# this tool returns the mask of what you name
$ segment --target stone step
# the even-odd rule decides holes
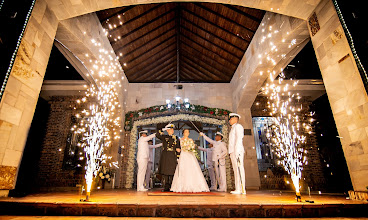
[[[269,204],[255,205],[251,204],[235,205],[167,205],[122,204],[70,203],[38,203],[1,201],[0,204],[0,215],[19,215],[58,216],[113,216],[136,217],[212,217],[230,218],[237,217],[258,218],[262,217],[273,218],[289,217],[293,218],[306,217],[367,217],[368,204],[291,204],[285,205]]]

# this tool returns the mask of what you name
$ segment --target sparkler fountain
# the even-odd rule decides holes
[[[88,90],[87,95],[96,96],[97,101],[98,102],[90,105],[90,111],[84,110],[83,112],[87,115],[92,115],[86,119],[85,126],[87,130],[83,134],[85,157],[86,155],[86,171],[85,176],[86,184],[87,202],[89,199],[93,180],[97,175],[98,171],[100,170],[101,164],[106,164],[111,157],[106,156],[105,149],[111,146],[111,128],[115,125],[119,125],[119,117],[115,117],[114,121],[113,119],[115,107],[111,104],[116,98],[114,88],[114,83],[110,82],[109,84],[103,83],[100,85],[100,89],[96,91],[95,87],[93,86]],[[114,162],[111,164],[117,165]]]
[[[298,103],[301,97],[298,93],[294,94],[289,88],[297,86],[298,81],[289,80],[293,83],[290,85],[284,82],[285,76],[281,67],[278,73],[277,68],[278,62],[283,63],[282,60],[286,58],[286,54],[279,54],[278,49],[278,45],[284,47],[292,48],[297,45],[297,40],[293,39],[288,43],[285,38],[290,38],[289,32],[285,33],[281,32],[271,25],[267,27],[266,23],[271,23],[270,18],[265,18],[261,25],[263,35],[260,39],[259,45],[264,45],[269,47],[269,51],[258,55],[259,64],[268,64],[258,73],[262,76],[266,72],[269,74],[267,83],[261,88],[261,92],[268,98],[268,108],[270,111],[270,116],[274,118],[274,125],[268,129],[267,137],[271,140],[273,150],[280,159],[279,162],[290,175],[295,188],[297,201],[301,201],[300,186],[300,182],[302,175],[303,165],[307,163],[306,150],[302,149],[306,141],[304,134],[311,133],[311,126],[307,123],[302,123],[301,121],[305,115],[302,104]]]
[[[283,166],[287,172],[291,175],[291,179],[295,188],[297,201],[301,202],[300,185],[300,180],[302,176],[303,164],[307,164],[307,157],[304,155],[308,152],[303,148],[306,138],[303,133],[311,128],[304,123],[304,127],[300,125],[301,123],[301,113],[303,106],[298,103],[300,96],[289,91],[289,84],[282,85],[282,83],[284,76],[282,72],[276,83],[266,84],[266,86],[262,88],[262,92],[268,97],[268,107],[270,111],[270,116],[274,117],[274,123],[266,136],[272,140],[276,155],[280,158],[279,164]],[[294,82],[292,86],[296,86],[298,82]]]
[[[86,160],[85,169],[86,193],[86,201],[89,201],[93,182],[97,175],[102,165],[114,166],[118,168],[118,162],[112,160],[112,156],[106,155],[107,150],[112,144],[113,140],[119,139],[118,130],[120,130],[121,122],[120,112],[121,108],[118,97],[118,88],[122,87],[121,82],[125,77],[118,77],[123,70],[118,61],[119,56],[113,58],[114,52],[103,49],[100,43],[93,39],[92,42],[98,49],[99,53],[98,59],[95,60],[89,59],[92,67],[89,72],[91,76],[95,81],[95,85],[90,85],[82,99],[77,101],[78,104],[85,103],[90,107],[84,109],[76,115],[78,119],[78,125],[74,125],[75,132],[82,136],[80,145],[84,150]],[[87,53],[85,57],[90,57]],[[103,31],[107,34],[106,30]]]

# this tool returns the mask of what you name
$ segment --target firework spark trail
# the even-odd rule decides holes
[[[305,136],[301,134],[305,131],[299,126],[302,106],[298,107],[299,94],[294,94],[289,91],[289,84],[283,85],[284,74],[281,72],[279,78],[275,83],[272,79],[270,84],[268,83],[262,89],[263,94],[266,94],[268,99],[268,107],[270,110],[270,116],[274,117],[274,124],[269,131],[270,132],[267,136],[271,139],[277,155],[280,159],[280,163],[291,176],[292,181],[296,191],[296,193],[300,193],[300,180],[302,176],[303,164],[306,164],[306,157],[302,155],[307,151],[304,151],[303,146],[305,143]],[[297,86],[297,82],[293,82],[293,87]],[[308,124],[304,127],[310,126]]]
[[[271,141],[275,154],[280,158],[279,162],[290,175],[297,194],[300,192],[300,180],[302,176],[303,164],[307,163],[306,158],[303,154],[307,152],[303,148],[305,141],[305,136],[301,135],[305,132],[308,125],[303,127],[299,125],[302,114],[301,110],[303,109],[302,105],[299,106],[298,102],[300,98],[299,94],[293,94],[290,90],[291,87],[295,87],[298,83],[298,81],[292,81],[291,85],[283,83],[285,76],[282,68],[279,73],[275,69],[277,62],[275,61],[276,57],[286,58],[286,54],[277,54],[278,49],[276,44],[274,44],[274,39],[279,39],[282,43],[279,45],[284,45],[285,39],[281,40],[282,36],[280,35],[281,31],[277,30],[273,30],[271,25],[267,27],[262,23],[261,25],[264,35],[261,39],[260,44],[270,44],[270,51],[263,54],[262,53],[258,54],[259,64],[268,63],[270,67],[265,72],[269,73],[268,83],[261,89],[261,93],[267,97],[268,101],[268,108],[270,112],[270,116],[274,118],[274,125],[273,125],[265,130],[268,130],[267,136]],[[287,47],[289,48],[296,46],[296,39],[292,39]],[[265,71],[261,71],[259,73],[261,77]],[[277,80],[274,79],[278,76]]]
[[[79,120],[78,125],[74,125],[72,129],[78,134],[82,136],[80,147],[83,147],[86,162],[85,167],[85,177],[86,183],[87,199],[91,190],[93,181],[96,177],[100,169],[103,165],[107,165],[111,167],[118,167],[118,162],[112,161],[112,156],[107,156],[106,151],[112,144],[114,138],[116,140],[120,138],[118,130],[121,126],[121,119],[120,114],[121,106],[119,103],[117,87],[122,87],[121,80],[125,79],[119,74],[124,72],[118,61],[118,56],[115,60],[112,56],[113,51],[108,51],[102,48],[99,49],[100,55],[93,61],[91,58],[90,62],[94,66],[90,70],[91,76],[96,76],[95,81],[97,85],[91,84],[82,99],[77,101],[78,104],[85,103],[89,108],[83,109],[76,116]],[[97,47],[103,47],[96,40],[92,39],[92,43]],[[85,57],[90,57],[87,53]]]

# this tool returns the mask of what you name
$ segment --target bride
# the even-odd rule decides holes
[[[175,172],[171,188],[171,191],[176,192],[208,192],[210,191],[204,177],[201,169],[199,165],[196,157],[194,153],[195,147],[194,141],[189,137],[189,130],[185,129],[183,132],[183,138],[180,139],[181,151],[177,166]]]

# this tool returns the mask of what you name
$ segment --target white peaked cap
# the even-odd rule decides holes
[[[173,124],[168,124],[164,127],[167,129],[175,128],[175,125]]]
[[[140,131],[139,134],[147,133],[146,134],[149,132],[146,130],[142,130],[144,131]]]
[[[219,132],[215,132],[217,133],[214,135],[218,135],[223,137],[223,134]]]
[[[235,113],[230,113],[229,116],[229,118],[236,117],[238,117],[240,120],[241,116],[239,114]]]

